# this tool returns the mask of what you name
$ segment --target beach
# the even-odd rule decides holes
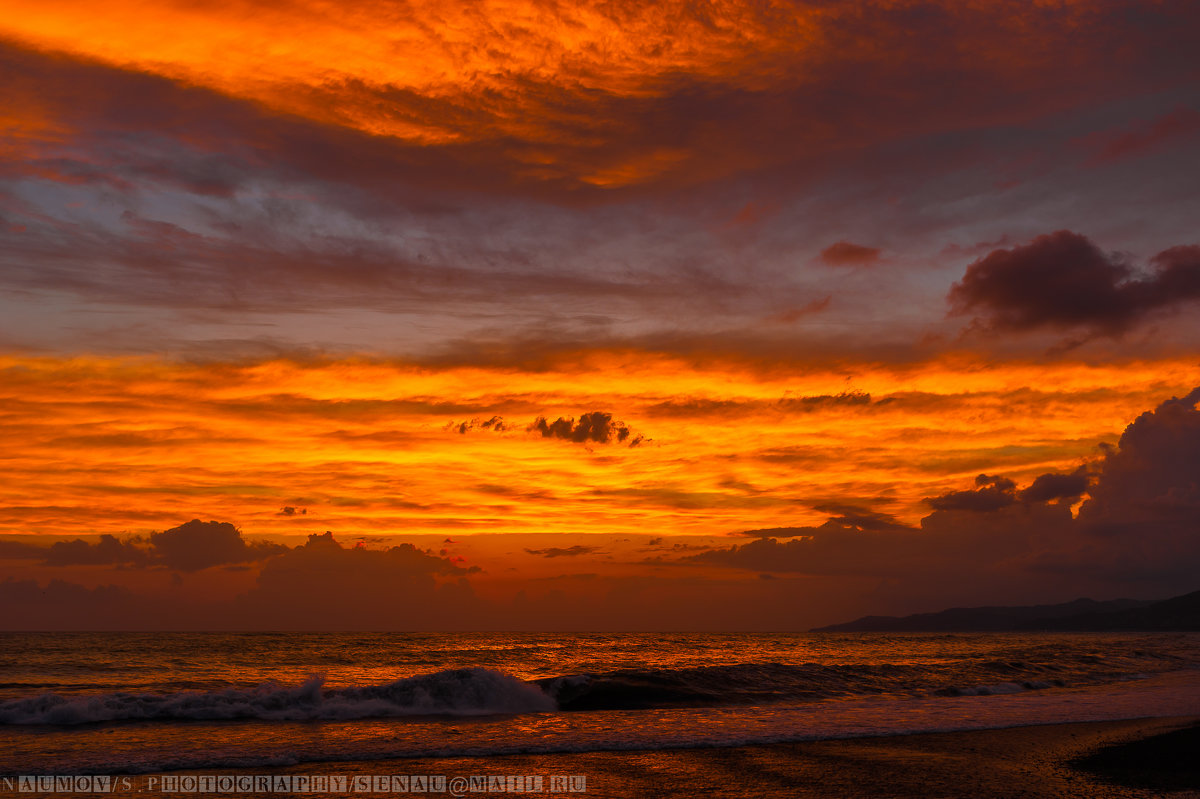
[[[539,793],[567,793],[598,798],[675,797],[948,797],[1108,797],[1200,796],[1200,774],[1188,755],[1200,742],[1200,716],[1039,725],[1009,728],[711,748],[440,758],[408,758],[384,761],[311,763],[276,769],[224,769],[233,779],[344,777],[348,790],[209,792],[192,788],[212,771],[184,771],[128,777],[127,789],[105,794],[72,794],[152,797],[253,795],[296,796],[422,795],[437,796],[472,795],[500,792],[496,777],[542,777]],[[400,779],[422,777],[447,777],[447,784],[433,791],[399,791]],[[35,792],[2,794],[17,796],[53,796],[62,794]],[[551,782],[555,776],[574,777],[575,782]]]
[[[1145,787],[1138,788],[1106,781],[1104,776],[1073,766],[1071,760],[1137,741],[1153,743],[1159,736],[1188,728],[1193,746],[1200,740],[1200,716],[1088,723],[1054,724],[1003,729],[814,741],[722,748],[515,756],[488,758],[421,759],[364,764],[331,764],[325,773],[486,775],[585,775],[587,797],[725,797],[735,799],[758,796],[829,797],[1139,797],[1156,796],[1156,773],[1140,772],[1136,755],[1125,756],[1126,776],[1140,776]],[[1200,784],[1193,769],[1191,795],[1200,796]],[[1148,747],[1136,753],[1147,761],[1154,750]],[[280,773],[310,773],[311,769],[295,768]]]
[[[24,656],[6,666],[0,700],[0,796],[293,796],[565,794],[611,797],[899,796],[1150,796],[1200,785],[1178,761],[1196,750],[1200,703],[1197,640],[1187,634],[885,635],[874,634],[538,635],[190,635],[156,636],[9,635]]]

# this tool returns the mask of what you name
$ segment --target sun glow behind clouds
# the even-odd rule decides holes
[[[1002,473],[1024,483],[1041,472],[1072,469],[1160,397],[1183,391],[1196,382],[1195,365],[1184,361],[1134,362],[1108,366],[1013,364],[999,366],[955,358],[906,367],[812,368],[760,372],[736,361],[698,366],[652,354],[597,352],[547,370],[435,368],[376,361],[189,364],[127,359],[5,359],[0,400],[7,440],[0,517],[2,532],[59,534],[164,529],[196,515],[235,521],[250,533],[300,533],[333,528],[339,535],[452,532],[709,534],[820,522],[823,505],[866,504],[913,522],[929,511],[922,498],[962,488],[981,472]],[[555,438],[530,429],[537,418],[575,418],[598,411],[629,427],[630,437],[605,441]],[[307,511],[281,515],[286,506]]]

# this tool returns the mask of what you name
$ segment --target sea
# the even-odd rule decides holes
[[[1200,633],[1022,634],[461,634],[0,633],[0,780],[22,776],[274,773],[283,768],[352,763],[367,774],[374,763],[415,758],[486,758],[523,752],[552,756],[565,753],[727,747],[776,742],[1022,726],[1062,722],[1200,715]]]

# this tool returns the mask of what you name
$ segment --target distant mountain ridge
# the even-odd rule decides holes
[[[1046,620],[1044,629],[1090,631],[1119,630],[1146,631],[1200,631],[1200,590],[1191,593],[1138,607],[1110,612],[1094,612],[1066,618]]]
[[[902,617],[882,616],[866,616],[850,622],[814,628],[812,632],[991,632],[1053,630],[1058,631],[1109,631],[1200,630],[1200,591],[1161,601],[1122,599],[1102,601],[1081,598],[1070,602],[1051,605],[953,608],[938,612],[917,614]]]

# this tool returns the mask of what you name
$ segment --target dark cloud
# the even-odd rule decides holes
[[[1117,446],[1106,448],[1105,456],[1096,466],[1089,496],[1059,542],[1029,558],[1030,568],[1067,580],[1083,575],[1100,576],[1111,582],[1155,591],[1150,597],[1196,590],[1196,575],[1200,573],[1200,413],[1194,405],[1200,400],[1200,387],[1181,399],[1170,399],[1142,415],[1126,428]]]
[[[1200,412],[1195,407],[1200,398],[1200,387],[1183,398],[1167,400],[1154,410],[1144,413],[1125,429],[1115,449],[1109,450],[1101,464],[1089,498],[1080,509],[1079,520],[1089,532],[1099,535],[1138,539],[1147,542],[1169,537],[1186,541],[1194,550],[1192,558],[1200,554]]]
[[[560,417],[552,422],[541,416],[527,429],[540,433],[543,438],[557,438],[578,443],[592,442],[605,444],[610,443],[628,444],[632,448],[646,441],[641,435],[636,435],[624,422],[614,421],[610,413],[597,411],[583,414],[577,422],[573,417]]]
[[[298,515],[307,515],[307,508],[299,508],[295,506],[284,506],[278,511],[276,515],[290,517]]]
[[[453,429],[462,435],[473,430],[491,430],[497,432],[502,432],[510,429],[509,425],[499,415],[495,415],[487,419],[473,419],[469,421],[449,425],[449,429]]]
[[[901,523],[892,515],[858,507],[833,504],[821,504],[813,507],[819,511],[834,514],[819,526],[789,527],[756,529],[743,531],[739,535],[770,538],[816,537],[845,532],[858,533],[895,532],[912,531],[910,527]]]
[[[339,123],[357,119],[387,127],[400,120],[437,133],[448,145],[422,145],[275,113],[260,104],[143,74],[7,47],[0,69],[9,78],[0,97],[6,107],[33,108],[96,149],[52,154],[70,163],[59,171],[73,180],[169,178],[217,196],[234,192],[251,172],[313,175],[323,181],[353,183],[377,198],[399,193],[415,204],[431,188],[446,186],[484,192],[515,191],[571,202],[603,202],[621,190],[644,191],[647,185],[681,188],[743,171],[791,165],[803,176],[838,156],[848,159],[877,142],[1011,124],[1082,102],[1096,102],[1183,79],[1179,65],[1188,61],[1197,12],[1181,3],[1159,4],[1151,12],[1135,0],[1119,0],[1084,14],[1061,8],[906,4],[871,9],[823,7],[815,18],[763,7],[709,4],[692,36],[735,31],[725,70],[650,69],[636,91],[613,90],[609,65],[592,64],[597,74],[532,73],[506,69],[433,93],[347,76],[293,89],[292,104]],[[189,145],[186,159],[153,157],[155,139],[173,139]],[[1022,59],[972,57],[977,52],[1022,52]],[[646,11],[616,7],[621,25]],[[94,141],[99,132],[145,134]],[[54,168],[54,159],[44,156],[29,171]],[[922,84],[939,91],[914,92]]]
[[[564,548],[558,547],[552,547],[540,549],[524,549],[527,553],[548,558],[565,557],[573,557],[591,554],[599,551],[599,547],[586,546],[582,545],[575,545],[573,546]]]
[[[900,524],[859,526],[835,518],[812,528],[783,528],[782,535],[769,535],[745,544],[700,553],[685,558],[683,562],[725,566],[757,572],[886,579],[898,594],[910,597],[928,592],[940,597],[942,603],[956,592],[990,590],[1014,595],[1013,586],[1020,585],[1026,591],[1032,588],[1019,582],[1026,566],[1017,562],[1044,538],[1053,536],[1071,522],[1069,507],[1047,503],[1016,503],[988,512],[957,510],[936,511],[915,527]]]
[[[925,502],[935,510],[952,511],[959,510],[983,512],[995,511],[1012,504],[1016,501],[1015,491],[1016,485],[1012,480],[1003,477],[980,474],[975,481],[976,489],[972,490],[952,492],[938,497],[926,498]]]
[[[820,395],[800,397],[786,397],[775,403],[775,407],[783,410],[811,412],[838,406],[869,406],[873,400],[868,392],[856,391],[850,391],[834,395]]]
[[[202,521],[194,519],[182,525],[162,532],[150,534],[150,542],[158,561],[170,568],[185,571],[195,571],[217,565],[245,563],[260,560],[283,551],[285,547],[264,542],[250,544],[245,541],[237,528],[228,522]]]
[[[478,617],[482,607],[463,577],[479,570],[477,566],[468,568],[405,543],[382,550],[342,546],[330,532],[310,535],[306,543],[264,563],[255,587],[236,601],[237,606],[256,627],[271,629],[427,629],[445,625],[460,628]]]
[[[1006,603],[1094,594],[1154,597],[1194,590],[1200,561],[1200,387],[1185,396],[1171,399],[1138,417],[1096,463],[1072,472],[1041,474],[1022,490],[1007,478],[980,474],[973,489],[944,494],[918,526],[908,526],[888,514],[855,505],[825,503],[814,506],[832,516],[818,526],[749,531],[756,540],[704,551],[676,544],[672,556],[645,561],[655,566],[729,568],[753,574],[802,574],[816,578],[869,580],[881,602],[907,607],[918,598],[928,608],[969,601]],[[239,599],[229,617],[239,627],[377,629],[483,626],[504,623],[496,608],[478,600],[463,579],[476,568],[406,545],[385,550],[346,549],[328,533],[264,562],[256,587]],[[148,618],[121,590],[11,581],[0,586],[0,604],[17,628],[60,627],[81,608],[79,629],[111,623],[114,618],[136,626]],[[223,560],[239,557],[227,525],[194,521],[180,527],[189,539],[216,541]],[[541,557],[587,556],[595,549],[581,545],[527,550]],[[101,540],[105,552],[120,553],[137,541]],[[1069,500],[1089,494],[1073,519]],[[75,561],[98,561],[100,544]],[[164,532],[149,545],[156,553]]]
[[[645,91],[613,91],[529,75],[494,75],[485,97],[471,86],[432,97],[405,87],[337,80],[312,88],[299,107],[337,112],[337,120],[403,119],[448,135],[422,144],[322,123],[177,81],[3,44],[0,104],[46,122],[46,131],[22,129],[4,174],[44,187],[21,195],[30,202],[46,198],[31,214],[5,207],[5,223],[23,232],[0,243],[7,283],[14,288],[72,292],[92,300],[129,302],[157,309],[187,307],[308,312],[350,307],[429,310],[442,301],[502,305],[506,321],[517,308],[561,309],[564,296],[614,319],[685,317],[698,305],[727,310],[741,294],[739,313],[788,322],[825,307],[822,292],[736,277],[724,265],[732,256],[748,264],[792,246],[767,229],[761,251],[734,254],[680,238],[662,258],[641,244],[681,230],[653,207],[657,194],[741,174],[757,185],[781,165],[779,183],[790,187],[846,177],[836,171],[901,142],[933,137],[939,150],[994,125],[1012,126],[1063,109],[1063,97],[1091,104],[1177,73],[1163,53],[1190,53],[1174,36],[1196,12],[1172,6],[1154,11],[1175,24],[1128,23],[1137,4],[1127,0],[1078,20],[1066,12],[888,7],[871,14],[826,10],[805,25],[805,48],[751,49],[746,74],[690,74],[686,68],[656,75]],[[1038,54],[1031,62],[967,58],[970,40],[999,53],[1007,43]],[[69,188],[104,213],[65,213],[56,198]],[[764,7],[737,13],[769,35],[781,30]],[[704,215],[726,195],[723,184],[679,216]],[[1062,42],[1086,43],[1086,56],[1062,69]],[[680,156],[653,169],[631,169],[665,151]],[[627,184],[603,184],[595,176],[625,170],[632,176]],[[192,195],[185,202],[156,202],[155,191]],[[774,192],[753,187],[756,202],[772,205]],[[612,215],[571,214],[603,205]],[[625,233],[642,224],[655,230],[646,236]],[[853,307],[839,296],[835,315]],[[309,226],[304,208],[324,222]]]
[[[1095,464],[1071,472],[1042,474],[1020,492],[1012,479],[980,474],[973,490],[953,492],[927,500],[934,509],[916,528],[903,525],[882,514],[832,506],[824,509],[840,513],[818,526],[747,531],[756,541],[692,555],[679,562],[728,566],[758,572],[877,576],[907,587],[896,596],[931,590],[941,603],[954,596],[1020,597],[1011,588],[1016,584],[1050,597],[1093,593],[1158,596],[1195,590],[1200,564],[1200,411],[1195,407],[1200,398],[1200,387],[1183,398],[1167,400],[1129,425],[1119,441]],[[1087,493],[1076,518],[1071,515],[1072,501]]]
[[[838,241],[823,250],[820,255],[821,261],[828,265],[835,266],[858,266],[872,264],[878,261],[880,250],[876,248],[860,245],[845,241]]]
[[[814,510],[834,514],[829,521],[845,527],[851,527],[864,531],[896,531],[908,529],[906,525],[899,522],[893,515],[856,506],[836,504],[822,504],[814,506]]]
[[[428,309],[431,302],[445,299],[489,303],[569,295],[591,303],[599,296],[630,304],[673,302],[701,284],[698,274],[610,274],[564,270],[559,259],[540,260],[514,240],[478,245],[488,236],[468,232],[481,210],[492,213],[491,192],[528,188],[532,183],[509,174],[513,166],[491,143],[438,148],[267,112],[258,105],[162,78],[22,49],[0,41],[0,73],[12,78],[0,86],[0,105],[30,112],[34,126],[48,119],[54,129],[44,141],[31,132],[0,152],[0,177],[66,187],[103,186],[106,204],[122,210],[113,222],[73,218],[14,196],[5,206],[0,254],[8,287],[69,291],[94,300],[164,307],[315,311],[341,306]],[[336,211],[356,220],[373,215],[420,228],[435,225],[437,245],[417,247],[417,236],[399,245],[390,235],[350,234]],[[143,194],[165,190],[206,198],[175,220],[157,219],[143,209]],[[302,215],[319,206],[325,228],[315,237]],[[707,281],[723,296],[742,290],[714,272]],[[263,194],[262,181],[288,187],[266,202],[250,199]],[[301,204],[284,198],[288,195],[305,197]],[[461,189],[479,190],[464,200]]]
[[[877,548],[878,542],[866,542],[859,537],[851,535],[831,538],[804,536],[781,542],[775,538],[760,538],[752,542],[723,549],[716,549],[690,556],[684,559],[690,562],[728,566],[750,571],[816,574],[875,574],[878,570],[878,561],[873,557],[862,557],[862,548]],[[787,533],[795,528],[781,528]]]
[[[613,420],[612,414],[597,411],[582,414],[578,421],[571,417],[560,417],[551,422],[540,416],[525,428],[527,432],[534,432],[545,438],[557,438],[578,443],[626,444],[631,447],[637,446],[645,441],[642,435],[637,435],[623,422]],[[514,427],[500,416],[486,418],[448,424],[445,429],[464,434],[474,431],[506,432]]]
[[[40,546],[21,541],[13,541],[0,538],[0,559],[29,560],[43,560],[46,556],[46,547]]]
[[[478,571],[478,567],[467,568],[406,544],[383,550],[342,547],[330,533],[309,536],[305,546],[278,549],[278,556],[265,561],[252,589],[232,600],[189,604],[156,596],[152,602],[122,587],[108,586],[92,589],[55,579],[44,587],[33,581],[6,580],[0,584],[0,612],[8,629],[291,629],[317,630],[477,628],[491,623],[463,577]],[[228,524],[190,522],[175,529],[166,540],[178,568],[188,570],[240,557]],[[192,549],[206,542],[218,550],[213,556],[200,557]]]
[[[954,314],[977,313],[990,327],[1012,330],[1030,330],[1039,328],[1080,329],[1094,334],[1119,335],[1155,312],[1200,299],[1200,246],[1179,246],[1163,251],[1150,259],[1155,268],[1152,274],[1140,275],[1120,256],[1104,253],[1086,237],[1064,230],[1038,237],[1026,245],[994,251],[969,265],[961,282],[953,285],[948,296]]]
[[[267,542],[247,542],[233,524],[193,520],[175,528],[151,534],[148,538],[132,535],[121,540],[110,534],[101,534],[95,543],[79,539],[55,542],[47,546],[1,542],[0,557],[17,557],[40,560],[50,566],[106,565],[145,568],[163,566],[184,571],[196,571],[213,566],[248,563],[262,560],[286,550],[284,546]]]
[[[50,565],[126,565],[145,566],[151,561],[151,552],[147,549],[145,540],[140,538],[132,538],[122,541],[109,534],[102,534],[96,544],[91,544],[80,539],[64,542],[55,542],[45,551],[45,562]]]
[[[1059,474],[1051,473],[1038,476],[1029,487],[1020,492],[1020,497],[1023,501],[1032,502],[1045,502],[1060,499],[1067,499],[1078,498],[1088,490],[1092,478],[1084,466],[1069,474]]]

